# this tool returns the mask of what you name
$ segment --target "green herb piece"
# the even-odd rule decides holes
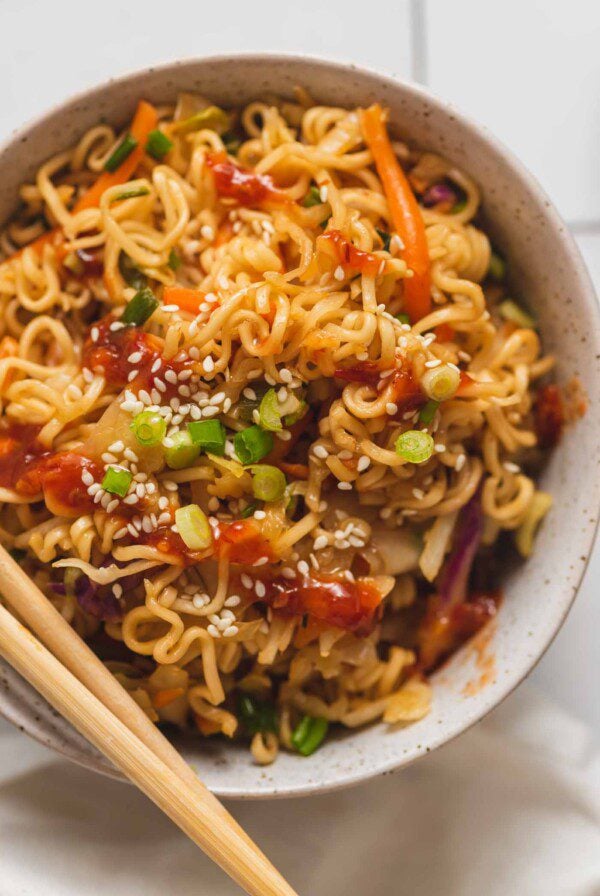
[[[258,508],[258,502],[251,502],[240,514],[241,518],[247,518],[251,517]]]
[[[306,715],[300,722],[294,730],[291,739],[293,744],[300,753],[304,756],[309,756],[313,754],[322,743],[327,733],[329,725],[328,721],[322,718],[316,718]]]
[[[488,272],[488,276],[497,281],[502,281],[505,279],[507,267],[505,261],[499,254],[494,251],[492,251],[489,264]]]
[[[436,412],[441,402],[431,399],[423,406],[423,407],[419,413],[418,421],[428,426],[433,420]]]
[[[198,505],[194,504],[190,504],[180,508],[175,511],[175,521],[178,532],[187,547],[192,550],[204,550],[212,545],[213,539],[212,530],[207,517]]]
[[[191,437],[193,444],[199,446],[200,449],[212,454],[219,456],[223,456],[225,452],[226,433],[223,425],[219,420],[211,419],[210,420],[194,421],[188,424],[188,431]]]
[[[537,325],[536,320],[528,313],[521,308],[517,303],[510,299],[505,299],[498,307],[499,312],[503,319],[513,322],[520,327],[536,329]]]
[[[171,150],[173,143],[161,130],[156,129],[149,132],[146,147],[146,152],[158,161],[161,161],[167,153]]]
[[[272,502],[281,499],[284,495],[287,484],[285,476],[281,470],[274,466],[263,464],[259,464],[251,467],[252,477],[252,488],[254,496],[258,499],[267,502]]]
[[[139,142],[128,132],[121,142],[105,162],[104,169],[109,172],[115,172],[137,146]]]
[[[129,256],[124,251],[119,254],[118,266],[121,275],[127,284],[133,288],[139,290],[146,286],[148,281],[146,275],[142,273]]]
[[[273,449],[273,437],[270,432],[265,432],[260,426],[255,425],[236,433],[234,440],[234,450],[241,463],[245,465],[256,463],[268,454]]]
[[[169,255],[167,264],[170,269],[174,271],[177,271],[181,265],[182,262],[180,257],[174,249],[171,249]]]
[[[397,454],[405,460],[412,463],[421,463],[427,461],[432,455],[434,451],[434,442],[432,437],[428,433],[417,430],[408,430],[400,435],[396,441],[395,448]]]
[[[309,208],[318,205],[323,204],[320,195],[320,189],[316,186],[312,185],[309,189],[304,198],[302,204],[305,208]]]
[[[159,306],[159,302],[149,287],[143,287],[132,298],[127,305],[121,317],[121,321],[127,324],[132,324],[136,326],[142,326],[150,317]]]
[[[165,459],[168,466],[172,469],[183,469],[192,465],[198,457],[200,453],[200,446],[193,444],[190,434],[186,431],[179,431],[169,437],[171,445],[165,448]]]
[[[433,368],[427,369],[421,378],[421,387],[429,398],[439,402],[447,400],[455,394],[460,384],[460,371],[455,365],[445,364],[441,364]]]
[[[384,250],[390,252],[391,234],[385,231],[376,228],[376,231],[382,241]]]
[[[399,313],[395,315],[395,317],[400,323],[405,324],[410,324],[411,323],[409,315],[406,313]]]
[[[147,447],[151,447],[160,443],[164,437],[166,432],[166,422],[164,418],[154,411],[147,410],[138,414],[133,420],[130,426],[138,442],[142,445]]]
[[[220,131],[226,130],[230,122],[230,116],[222,109],[215,106],[209,106],[186,119],[175,123],[172,127],[173,132],[185,135],[206,128],[213,130]]]
[[[101,484],[103,489],[108,492],[122,497],[126,496],[134,475],[128,470],[109,466]]]
[[[269,701],[262,700],[252,695],[244,693],[239,693],[237,702],[238,716],[240,720],[249,734],[253,735],[257,733],[269,731],[275,733],[277,730],[277,717],[275,705]]]
[[[271,388],[266,392],[261,401],[259,406],[260,424],[264,429],[271,431],[280,431],[282,428],[280,408],[276,391]]]
[[[451,210],[452,214],[456,214],[464,210],[467,204],[467,200],[466,197],[463,197],[457,201],[453,206]]]
[[[240,148],[243,141],[234,133],[229,131],[222,135],[222,140],[226,150],[229,155],[236,155]]]
[[[143,196],[149,195],[150,191],[149,187],[141,186],[141,187],[126,189],[122,192],[115,196],[112,200],[112,202],[120,201]]]

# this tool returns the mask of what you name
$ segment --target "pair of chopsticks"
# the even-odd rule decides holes
[[[32,631],[27,630],[4,606],[0,605],[0,654],[63,716],[154,802],[215,862],[251,896],[298,896],[222,805],[201,782],[191,768],[34,583],[0,545],[0,590],[5,600]]]

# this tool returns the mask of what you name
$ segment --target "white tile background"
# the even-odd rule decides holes
[[[5,37],[2,61],[2,97],[0,101],[0,139],[23,122],[72,93],[114,74],[180,57],[238,50],[292,51],[322,55],[362,64],[421,81],[484,123],[511,146],[542,182],[575,232],[596,283],[600,287],[600,9],[599,0],[502,0],[382,0],[368,9],[351,0],[309,0],[294,4],[265,0],[229,0],[228,4],[198,0],[172,0],[160,5],[148,0],[104,0],[96,7],[74,0],[0,0],[0,33]],[[600,729],[597,633],[600,629],[600,553],[597,549],[574,609],[560,635],[533,675],[544,690]]]

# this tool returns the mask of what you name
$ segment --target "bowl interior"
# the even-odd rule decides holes
[[[493,628],[476,650],[468,644],[434,677],[434,704],[431,714],[418,723],[394,730],[378,725],[332,738],[309,761],[283,752],[271,768],[255,767],[246,748],[215,741],[179,740],[178,745],[206,783],[217,794],[242,798],[292,795],[344,786],[408,763],[465,730],[504,698],[534,666],[560,627],[580,582],[594,538],[600,501],[599,324],[595,296],[579,253],[565,226],[535,181],[503,146],[448,105],[416,87],[349,66],[296,57],[244,56],[185,61],[127,76],[74,98],[15,135],[0,151],[0,220],[5,220],[16,206],[18,186],[51,154],[67,147],[86,129],[102,119],[119,124],[127,121],[140,97],[170,102],[180,90],[195,90],[226,106],[276,94],[291,95],[294,85],[301,84],[321,103],[354,107],[378,100],[389,107],[396,135],[447,156],[474,177],[482,187],[484,210],[492,237],[510,260],[515,290],[537,314],[546,349],[557,355],[559,378],[580,377],[590,401],[587,416],[568,431],[543,472],[542,482],[556,502],[538,537],[534,557],[509,572],[503,586],[504,600]],[[0,711],[32,735],[79,762],[109,774],[118,775],[106,761],[11,670],[0,665]]]

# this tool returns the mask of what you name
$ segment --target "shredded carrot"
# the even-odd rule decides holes
[[[307,465],[300,463],[293,463],[280,461],[279,466],[282,471],[294,479],[307,480],[309,475],[309,470]]]
[[[105,190],[112,186],[124,183],[129,180],[144,155],[148,134],[157,127],[158,118],[156,109],[145,101],[140,101],[130,129],[132,135],[139,143],[115,172],[103,172],[91,187],[74,206],[73,213],[98,206],[101,197]],[[58,248],[59,244],[63,242],[63,235],[60,228],[54,228],[39,237],[28,245],[41,255],[45,245],[50,242],[55,242]],[[10,260],[18,257],[23,251],[24,247],[11,256]]]
[[[205,297],[205,293],[197,289],[175,286],[165,288],[163,294],[164,303],[168,305],[172,304],[176,305],[182,310],[197,316],[200,307]]]
[[[137,140],[137,145],[133,150],[114,172],[103,172],[94,184],[82,197],[74,207],[74,213],[89,208],[98,206],[102,195],[108,188],[124,183],[129,180],[145,154],[147,139],[150,132],[156,128],[158,121],[158,117],[155,107],[143,100],[139,104],[131,125],[130,132],[133,138]]]
[[[163,708],[170,704],[185,693],[184,688],[179,687],[161,690],[156,692],[152,698],[152,704],[157,709]]]
[[[221,730],[220,724],[212,720],[203,717],[195,713],[194,716],[195,722],[198,729],[204,736],[208,736],[219,733]]]
[[[404,244],[403,258],[414,275],[404,281],[404,298],[405,308],[413,324],[431,311],[430,270],[428,248],[424,225],[418,204],[408,181],[397,159],[387,133],[382,107],[376,104],[361,112],[362,129],[384,189],[394,227]]]

